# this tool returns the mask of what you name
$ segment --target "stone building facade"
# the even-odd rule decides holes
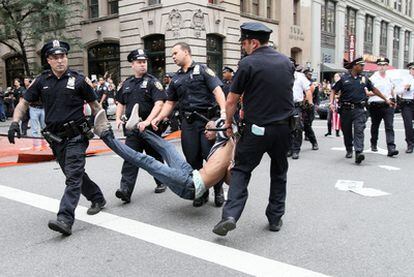
[[[239,39],[240,31],[239,27],[244,21],[261,21],[272,29],[271,43],[278,51],[296,58],[298,62],[311,64],[311,0],[119,0],[85,0],[83,7],[72,5],[73,15],[66,27],[67,34],[79,38],[83,47],[75,47],[70,53],[70,65],[90,76],[99,76],[107,72],[111,73],[116,82],[121,80],[131,74],[130,66],[126,59],[127,54],[133,49],[144,48],[150,57],[149,71],[160,77],[166,72],[175,72],[177,68],[170,55],[172,46],[179,41],[188,42],[192,48],[194,60],[208,64],[218,74],[223,66],[229,66],[235,69],[241,55]],[[0,46],[0,87],[11,83],[10,79],[19,74],[18,58],[6,46]],[[41,66],[39,53],[42,43],[30,48],[28,54],[33,68]]]

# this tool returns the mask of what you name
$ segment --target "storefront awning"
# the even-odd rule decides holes
[[[321,72],[346,72],[348,71],[344,68],[333,63],[322,63],[321,66]]]

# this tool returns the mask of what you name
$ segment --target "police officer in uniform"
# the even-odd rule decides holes
[[[228,94],[230,90],[230,88],[232,81],[234,70],[231,68],[226,66],[225,68],[224,66],[222,73],[223,77],[222,81],[223,85],[223,91],[226,97],[227,97]]]
[[[161,83],[153,76],[147,73],[147,56],[141,48],[130,52],[127,58],[131,65],[134,75],[125,80],[117,94],[116,99],[118,103],[116,113],[116,122],[118,129],[124,123],[120,118],[124,115],[129,118],[135,104],[139,104],[139,115],[144,121],[140,123],[140,129],[143,130],[150,125],[151,120],[159,113],[167,96]],[[131,163],[124,161],[121,172],[122,176],[120,184],[120,188],[116,191],[116,196],[126,203],[130,202],[131,196],[134,189],[139,169]],[[131,148],[139,152],[144,151],[149,155],[162,162],[162,156],[157,152],[139,136],[138,130],[131,131],[124,129],[124,133],[126,138],[125,144]],[[155,180],[156,184],[155,193],[161,193],[166,190],[166,186],[156,179]]]
[[[349,72],[342,75],[340,80],[333,86],[331,95],[330,96],[330,107],[333,111],[334,107],[334,98],[335,94],[340,93],[339,101],[341,125],[344,136],[344,142],[346,149],[346,158],[352,158],[352,149],[355,148],[355,163],[359,164],[366,158],[363,154],[364,144],[364,129],[365,131],[367,117],[365,107],[367,96],[366,90],[371,91],[385,101],[386,105],[393,105],[393,102],[386,98],[378,89],[374,87],[372,83],[366,76],[362,75],[363,68],[365,64],[363,58],[358,58],[349,63],[344,63],[346,68],[350,70]]]
[[[16,109],[13,118],[9,131],[9,141],[13,144],[16,133],[20,137],[18,121],[19,122],[31,103],[42,100],[45,110],[45,119],[46,127],[43,131],[44,138],[48,141],[61,168],[66,177],[66,188],[60,203],[59,211],[57,215],[57,220],[50,220],[48,225],[50,229],[70,236],[74,218],[74,212],[82,193],[92,204],[87,213],[91,215],[99,212],[104,206],[106,202],[100,189],[89,177],[85,171],[85,153],[88,146],[88,140],[94,136],[83,112],[83,105],[85,101],[89,104],[94,115],[102,109],[97,100],[90,81],[78,72],[68,68],[68,61],[67,54],[70,47],[66,42],[55,40],[44,45],[40,53],[46,58],[52,70],[46,70],[32,82]]]
[[[384,120],[386,140],[389,158],[400,153],[396,150],[396,146],[394,142],[394,130],[393,126],[394,112],[394,108],[386,104],[384,100],[370,92],[369,93],[368,105],[371,118],[371,149],[373,152],[377,152],[378,131],[382,120]],[[387,98],[395,101],[394,86],[390,78],[386,74],[387,67],[389,63],[389,59],[385,58],[379,58],[376,62],[380,70],[376,72],[370,77],[370,79],[373,85]]]
[[[290,122],[295,110],[292,91],[294,80],[294,67],[289,58],[268,46],[269,37],[272,30],[260,23],[247,22],[241,25],[241,42],[248,55],[241,62],[238,70],[234,77],[230,92],[226,104],[226,122],[225,127],[229,128],[228,135],[233,134],[230,128],[240,95],[243,94],[245,128],[236,146],[235,157],[235,164],[231,171],[231,176],[227,202],[223,209],[222,220],[214,227],[213,232],[224,237],[230,231],[236,228],[236,222],[240,217],[246,202],[248,194],[247,187],[253,170],[260,162],[264,153],[268,153],[271,158],[270,174],[271,180],[269,201],[266,212],[269,223],[269,231],[279,231],[282,225],[282,220],[285,210],[286,187],[288,164],[286,155],[291,143],[291,133]]]
[[[164,105],[162,111],[152,123],[154,129],[157,129],[157,124],[169,116],[178,102],[181,116],[182,125],[181,142],[183,151],[187,161],[194,169],[200,169],[203,164],[203,159],[207,159],[212,143],[205,138],[204,131],[206,122],[197,115],[199,114],[210,119],[217,116],[220,109],[220,115],[225,116],[225,96],[221,88],[222,84],[220,80],[211,69],[204,65],[193,61],[191,54],[191,48],[187,43],[179,42],[173,46],[172,53],[172,57],[175,63],[181,67],[174,76],[168,90],[168,100]],[[222,206],[224,199],[222,183],[214,186],[215,196],[215,202],[216,206]],[[201,206],[208,201],[208,190],[202,197],[194,200],[193,206],[197,207]]]
[[[407,66],[409,70],[410,76],[404,80],[404,90],[398,93],[399,95],[399,104],[401,108],[401,114],[403,119],[405,131],[405,138],[407,145],[406,153],[410,154],[413,153],[414,143],[414,131],[412,122],[414,118],[414,62],[410,62]]]
[[[107,109],[108,107],[108,102],[107,102],[109,90],[108,92],[108,86],[107,86],[103,77],[100,77],[99,80],[99,84],[97,88],[96,87],[97,98],[98,96],[98,101],[106,112]]]

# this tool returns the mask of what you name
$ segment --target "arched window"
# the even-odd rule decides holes
[[[156,77],[161,80],[165,73],[165,39],[164,35],[152,35],[144,38],[144,45],[146,53],[148,57],[148,72]]]
[[[221,76],[221,74],[223,63],[223,40],[220,36],[210,34],[212,35],[207,35],[207,66],[211,68],[216,74],[217,76]]]
[[[115,84],[118,84],[120,80],[120,55],[119,44],[115,43],[105,43],[89,48],[88,53],[88,62],[89,76],[96,75],[96,77],[103,76],[107,73],[109,73]]]
[[[18,78],[22,80],[23,80],[25,75],[24,64],[22,57],[20,55],[17,55],[10,57],[5,60],[6,70],[6,76],[7,86],[12,86],[13,80],[13,79]]]

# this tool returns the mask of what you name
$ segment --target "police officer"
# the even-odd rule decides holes
[[[290,146],[291,136],[290,120],[295,113],[292,90],[294,79],[294,67],[289,58],[268,46],[269,37],[272,30],[260,23],[247,22],[241,25],[241,38],[242,46],[248,55],[240,63],[239,69],[235,75],[226,104],[226,122],[225,127],[230,128],[240,95],[243,94],[245,127],[242,135],[236,146],[235,157],[235,164],[231,171],[231,178],[227,201],[223,209],[222,220],[214,227],[213,232],[224,237],[230,231],[236,228],[236,222],[240,217],[246,202],[248,194],[247,187],[253,170],[259,164],[264,153],[268,153],[271,158],[271,181],[269,201],[266,212],[269,223],[269,231],[279,231],[282,225],[282,219],[285,209],[286,186],[288,163],[286,154]],[[228,128],[228,135],[232,134],[232,130]]]
[[[103,77],[100,77],[98,86],[96,87],[96,91],[98,99],[98,101],[101,105],[105,111],[106,111],[108,107],[108,103],[107,100],[109,91],[108,90],[108,86],[107,86]]]
[[[377,152],[378,131],[382,120],[384,120],[386,140],[389,158],[400,153],[396,150],[396,146],[394,142],[394,131],[393,126],[394,112],[394,108],[386,104],[384,100],[370,92],[369,93],[368,105],[371,118],[371,149],[373,152]],[[385,58],[378,58],[376,63],[380,69],[370,77],[372,84],[388,99],[395,99],[394,86],[390,78],[386,74],[387,67],[389,63],[389,59]]]
[[[349,69],[349,72],[344,74],[338,82],[336,82],[332,89],[332,92],[330,96],[330,107],[334,112],[334,98],[335,94],[340,93],[339,101],[341,125],[344,137],[344,142],[346,149],[346,158],[352,158],[352,149],[354,146],[355,152],[355,163],[359,164],[366,158],[363,154],[364,144],[364,131],[367,118],[365,107],[367,96],[366,90],[371,91],[376,95],[383,99],[387,105],[394,105],[394,103],[385,97],[378,89],[374,87],[372,83],[366,76],[362,75],[362,72],[365,64],[363,58],[358,58],[349,63],[344,61],[345,69]]]
[[[124,115],[129,118],[135,104],[139,104],[139,115],[144,121],[140,123],[139,130],[143,130],[150,125],[151,120],[159,113],[167,96],[161,83],[153,76],[147,73],[147,57],[145,53],[141,48],[130,52],[127,59],[131,64],[134,75],[124,81],[122,86],[116,95],[116,99],[118,103],[116,113],[116,123],[118,128],[123,125],[122,116]],[[121,172],[122,176],[120,184],[120,188],[116,191],[116,197],[127,203],[129,203],[134,189],[139,169],[131,163],[124,161]],[[162,156],[157,152],[139,136],[138,130],[131,131],[124,129],[124,133],[126,138],[125,144],[135,150],[141,152],[144,150],[149,155],[162,162]],[[161,193],[166,190],[166,186],[156,179],[155,180],[156,184],[155,193]]]
[[[191,54],[191,48],[187,43],[179,42],[172,47],[172,57],[175,63],[181,67],[174,76],[168,90],[168,100],[164,105],[162,111],[152,123],[154,130],[160,122],[169,116],[178,102],[181,116],[182,128],[181,140],[182,148],[187,161],[194,169],[200,169],[203,163],[203,159],[207,159],[210,150],[212,146],[211,142],[206,139],[204,135],[204,130],[206,122],[198,116],[195,112],[210,119],[217,116],[218,112],[217,103],[223,118],[225,115],[225,97],[221,87],[222,84],[220,80],[211,69],[204,65],[193,61]],[[222,183],[214,187],[215,193],[215,202],[216,206],[221,206],[224,202]],[[201,206],[208,201],[208,190],[202,197],[194,200],[193,205],[196,207]]]
[[[225,68],[224,66],[222,73],[223,77],[222,81],[223,85],[222,88],[226,98],[230,90],[230,88],[232,81],[234,70],[231,68],[226,66]]]
[[[41,53],[46,59],[51,69],[45,71],[39,76],[35,80],[28,89],[14,112],[13,120],[8,133],[10,142],[14,143],[15,134],[20,138],[19,127],[19,122],[31,103],[42,100],[45,110],[45,117],[46,127],[42,134],[48,141],[61,168],[66,177],[66,188],[60,203],[59,211],[57,215],[57,220],[50,220],[48,225],[50,229],[69,236],[74,222],[74,212],[82,193],[92,204],[87,213],[91,215],[99,212],[104,206],[106,202],[100,189],[89,177],[85,171],[85,152],[88,146],[88,141],[93,135],[83,113],[83,105],[86,100],[95,115],[101,108],[97,100],[90,81],[78,72],[68,68],[68,61],[67,54],[70,46],[65,42],[54,40],[43,45]]]
[[[414,133],[413,126],[412,122],[414,118],[414,62],[410,62],[407,66],[409,70],[410,76],[404,80],[404,87],[403,91],[398,93],[400,98],[401,112],[404,124],[405,132],[405,138],[407,145],[406,153],[413,153],[414,143]]]

